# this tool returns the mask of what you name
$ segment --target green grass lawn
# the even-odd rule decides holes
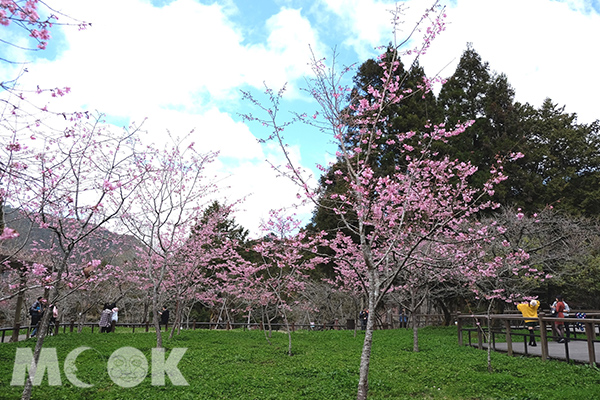
[[[108,358],[121,347],[130,346],[144,352],[151,370],[151,350],[156,344],[155,333],[140,333],[123,330],[114,334],[86,334],[68,333],[46,338],[45,347],[56,348],[61,369],[61,386],[49,386],[47,378],[33,389],[32,399],[299,399],[355,399],[363,334],[353,338],[353,331],[298,331],[293,334],[293,357],[287,356],[287,334],[273,333],[270,346],[260,331],[187,331],[171,340],[164,339],[168,357],[172,348],[188,348],[177,366],[190,386],[174,386],[166,376],[166,386],[152,386],[151,371],[139,385],[127,389],[113,382],[107,370]],[[493,374],[487,371],[486,352],[457,345],[456,328],[425,328],[420,330],[420,352],[412,353],[412,330],[376,331],[370,369],[369,399],[600,399],[600,370],[584,365],[575,365],[557,361],[542,361],[538,358],[512,357],[499,353],[492,354]],[[0,344],[0,399],[19,399],[23,386],[10,386],[17,347],[34,347],[34,341]],[[77,378],[94,386],[82,389],[70,383],[63,370],[63,363],[69,352],[81,346],[91,347],[77,357]]]

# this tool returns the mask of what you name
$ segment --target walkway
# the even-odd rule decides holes
[[[573,340],[566,343],[559,343],[552,341],[548,342],[548,358],[566,361],[568,352],[569,359],[578,363],[589,363],[588,342],[584,340]],[[538,345],[534,347],[527,345],[525,351],[525,345],[521,342],[512,342],[512,349],[514,354],[528,355],[542,357],[541,343],[538,340]],[[508,352],[508,347],[506,342],[496,342],[494,347],[492,343],[492,349],[502,352]],[[600,360],[600,343],[594,343],[594,350],[596,356],[596,360]],[[487,343],[483,342],[482,347],[487,350]],[[474,348],[479,346],[476,342],[471,344]]]
[[[597,338],[600,325],[600,318],[562,318],[546,317],[544,312],[538,312],[536,335],[537,346],[533,347],[523,343],[529,341],[529,334],[522,324],[525,318],[518,314],[457,315],[458,341],[459,345],[468,345],[486,349],[488,340],[484,340],[484,332],[490,331],[492,336],[489,341],[494,350],[513,354],[539,356],[543,359],[554,359],[566,361],[573,361],[598,366],[600,362],[600,342]],[[553,334],[552,327],[555,322],[568,322],[573,327],[577,327],[577,333],[573,332],[570,336],[572,340],[566,343],[557,343],[551,339]],[[489,323],[493,328],[487,328]],[[594,313],[594,317],[598,314]]]

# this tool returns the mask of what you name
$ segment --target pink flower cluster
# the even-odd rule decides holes
[[[48,29],[53,26],[51,20],[56,20],[57,16],[52,15],[43,21],[38,12],[38,0],[27,0],[23,5],[14,0],[0,0],[0,25],[8,26],[12,21],[16,21],[27,30],[29,31],[29,36],[37,40],[39,49],[45,49],[48,41],[51,37]]]

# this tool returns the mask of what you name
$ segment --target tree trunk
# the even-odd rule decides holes
[[[446,305],[443,300],[441,300],[437,302],[437,303],[444,315],[444,326],[449,326],[452,322],[452,317],[451,313],[449,309]]]
[[[35,375],[41,352],[52,312],[47,308],[43,315],[42,319],[39,321],[40,326],[36,334],[37,338],[37,341],[34,349],[32,363],[25,384],[22,394],[22,400],[30,400],[32,392],[32,379]],[[56,271],[57,272],[54,289],[52,290],[53,294],[52,298],[50,301],[49,290],[45,290],[45,297],[47,301],[46,308],[51,304],[55,304],[57,299],[59,298],[59,285],[62,280],[62,276],[67,260],[71,252],[67,252],[60,266]]]
[[[178,330],[181,324],[181,300],[177,300],[176,305],[175,316],[171,330],[169,337],[169,339],[172,339],[174,335],[175,330]]]
[[[266,311],[264,307],[261,307],[262,319],[262,324],[263,332],[268,343],[270,345],[272,344],[267,334],[267,330],[265,324],[265,315]],[[269,320],[268,315],[266,319],[267,321]],[[270,326],[270,323],[269,324]]]
[[[33,355],[32,363],[27,377],[22,395],[22,400],[30,400],[32,392],[32,379],[35,375],[41,352],[46,333],[47,333],[47,326],[49,322],[51,313],[47,309],[39,323],[40,326],[36,334],[37,340]]]
[[[490,314],[494,302],[492,298],[488,307],[487,318],[487,362],[488,372],[493,372],[493,370],[491,362],[491,318]]]
[[[292,342],[291,331],[289,323],[286,315],[284,311],[283,313],[284,321],[286,325],[287,333],[288,331],[288,356],[292,357]]]
[[[420,306],[422,302],[422,298],[419,302],[416,298],[417,292],[411,288],[411,309],[409,310],[409,314],[413,318],[410,318],[411,323],[413,330],[413,352],[419,352],[418,333],[418,325],[416,317],[417,310]]]
[[[415,320],[413,318],[412,322],[413,334],[413,352],[419,352],[418,335],[418,328]]]
[[[25,273],[26,272],[25,268],[21,268],[19,275],[20,275],[19,292],[17,299],[12,335],[10,341],[11,342],[17,342],[19,335],[19,329],[17,328],[23,327],[24,324],[21,324],[21,312],[23,307],[25,294],[24,291],[26,284],[27,277]]]
[[[154,284],[153,290],[152,303],[153,323],[156,331],[157,341],[157,348],[163,348],[162,337],[162,333],[161,333],[159,317],[158,312],[158,289]]]
[[[146,299],[144,302],[144,309],[142,315],[140,316],[141,318],[139,322],[142,323],[146,323],[148,319],[148,318],[150,303],[149,299]]]
[[[77,333],[82,333],[85,317],[86,319],[86,314],[84,313],[79,313],[79,315],[77,321]]]
[[[376,296],[369,294],[369,315],[366,328],[364,341],[361,356],[359,380],[357,395],[357,400],[366,400],[368,393],[368,377],[373,336],[374,320],[372,317],[375,313],[375,304],[374,297]]]

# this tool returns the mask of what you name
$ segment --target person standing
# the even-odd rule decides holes
[[[117,321],[118,323],[118,315],[119,307],[118,309],[114,303],[113,304],[111,319],[111,325],[110,332],[115,332]]]
[[[408,316],[405,308],[402,308],[402,309],[399,315],[400,328],[407,328],[408,326]]]
[[[537,346],[535,340],[534,329],[537,324],[538,320],[538,316],[537,311],[540,304],[538,300],[531,300],[531,301],[518,304],[517,308],[525,319],[525,325],[529,331],[530,335],[529,345],[534,347]]]
[[[30,325],[32,329],[30,337],[36,336],[39,327],[39,323],[42,318],[44,310],[45,299],[41,295],[32,305],[29,310],[31,318],[31,325]]]
[[[111,325],[112,311],[112,310],[109,303],[105,303],[104,306],[103,310],[100,317],[99,325],[101,329],[101,333],[106,333],[110,332]]]
[[[163,325],[165,326],[165,330],[166,330],[168,326],[169,314],[169,310],[164,306],[163,305],[162,310],[159,314],[160,315],[159,328],[160,330],[160,326]]]
[[[565,304],[561,295],[557,295],[556,298],[556,306],[555,304],[556,317],[560,318],[564,318]],[[558,335],[558,343],[565,343],[564,332],[564,325],[562,321],[556,321],[555,325]]]
[[[359,314],[359,318],[361,322],[361,326],[362,330],[366,330],[369,314],[369,312],[367,308],[364,308]]]
[[[51,336],[55,334],[54,333],[58,331],[57,321],[58,317],[58,310],[55,304],[51,304],[48,308],[49,312],[51,312],[52,313],[49,321],[48,330]]]
[[[564,329],[565,335],[563,336],[567,342],[570,338],[570,325],[569,323],[565,321],[564,324]],[[569,317],[570,307],[563,297],[564,309],[564,310],[563,314],[565,318]],[[556,299],[555,302],[551,305],[552,313],[553,317],[558,317],[558,314],[556,309],[557,301]],[[557,329],[553,329],[554,332]]]

